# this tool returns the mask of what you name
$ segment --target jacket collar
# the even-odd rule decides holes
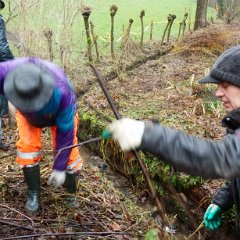
[[[222,126],[228,128],[232,130],[235,130],[240,127],[240,108],[233,110],[226,115],[222,120]]]

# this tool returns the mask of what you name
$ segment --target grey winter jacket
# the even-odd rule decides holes
[[[146,122],[144,133],[140,147],[141,150],[157,155],[162,160],[174,166],[176,170],[185,172],[191,175],[196,175],[208,178],[233,178],[240,177],[240,133],[237,129],[234,134],[228,135],[222,140],[220,141],[203,140],[199,138],[187,135],[180,131],[165,127],[160,124],[151,122]]]
[[[225,186],[219,189],[212,202],[220,206],[223,211],[230,209],[233,205],[235,203],[237,211],[237,218],[236,227],[240,232],[240,109],[236,109],[229,113],[222,121],[223,126],[227,128],[228,133],[222,141],[214,141],[204,140],[184,134],[183,132],[161,126],[160,124],[149,122],[145,124],[145,128],[141,144],[140,149],[156,155],[162,160],[174,166],[178,170],[194,175],[210,178],[225,178],[230,179],[225,185]]]
[[[0,14],[0,62],[1,62],[13,59],[14,58],[12,53],[10,50],[6,36],[6,32],[5,23],[3,18]],[[8,113],[8,103],[6,97],[2,95],[0,95],[0,117]]]
[[[229,209],[233,206],[234,202],[236,206],[238,215],[239,217],[240,207],[240,178],[236,179],[232,179],[227,182],[223,187],[219,189],[217,193],[212,200],[213,203],[216,204],[221,207],[222,210],[225,211]],[[227,128],[227,133],[230,134],[235,134],[235,131],[240,128],[240,109],[238,109],[231,112],[222,120],[223,126]],[[238,218],[238,222],[239,224],[239,220]]]
[[[9,47],[8,42],[6,36],[6,29],[4,20],[2,16],[0,14],[0,62],[6,61],[14,58],[12,53]]]

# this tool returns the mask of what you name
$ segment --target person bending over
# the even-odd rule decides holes
[[[78,116],[76,102],[76,97],[68,79],[61,68],[50,62],[36,58],[19,58],[13,60],[0,63],[0,94],[5,95],[8,100],[16,107],[16,118],[19,134],[19,138],[16,144],[17,150],[17,155],[16,162],[22,167],[24,175],[28,188],[28,196],[25,208],[30,212],[36,212],[40,207],[40,167],[39,163],[42,158],[41,147],[41,136],[43,128],[50,127],[51,129],[54,149],[56,154],[54,158],[53,168],[47,184],[52,184],[56,187],[62,186],[65,181],[66,190],[70,193],[76,193],[76,178],[83,165],[83,161],[77,148],[70,148],[66,150],[58,152],[58,150],[70,145],[77,144],[77,138]]]

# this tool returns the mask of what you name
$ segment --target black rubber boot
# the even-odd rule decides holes
[[[33,213],[39,210],[40,208],[40,168],[39,163],[38,165],[31,167],[24,167],[23,170],[25,181],[27,183],[28,189],[28,193],[27,191],[28,198],[25,206],[26,210],[32,213]]]
[[[75,199],[74,195],[77,191],[77,181],[78,173],[66,173],[66,179],[64,185],[66,189],[67,192],[70,193],[66,198],[66,203],[68,207],[77,207],[79,206],[79,202]]]

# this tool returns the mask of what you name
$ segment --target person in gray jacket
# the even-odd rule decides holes
[[[224,187],[219,190],[205,214],[204,219],[205,226],[213,230],[220,226],[222,213],[233,206],[234,200],[237,208],[238,219],[236,226],[239,232],[240,193],[239,195],[240,185],[240,148],[240,44],[227,50],[217,59],[210,72],[209,75],[200,80],[199,83],[210,83],[217,84],[217,89],[215,95],[222,101],[226,111],[228,113],[222,122],[224,126],[228,128],[231,133],[226,135],[221,141],[205,140],[185,134],[184,132],[166,127],[159,123],[148,121],[140,121],[126,118],[112,122],[106,129],[119,144],[123,151],[138,149],[154,154],[164,161],[174,166],[176,170],[185,172],[191,175],[196,175],[207,178],[225,178],[230,180]]]
[[[0,62],[6,61],[14,58],[14,57],[9,47],[9,46],[6,35],[6,29],[5,22],[2,15],[0,13]],[[3,1],[1,0],[0,1],[0,12],[5,6],[5,5]]]
[[[9,46],[6,35],[6,31],[5,22],[1,14],[0,15],[0,62],[1,62],[13,59],[14,58]],[[4,150],[4,151],[8,149],[8,145],[4,144],[2,141],[2,117],[9,112],[7,99],[2,95],[0,95],[0,150]],[[1,0],[0,1],[0,10],[2,10],[5,6],[4,2]]]

